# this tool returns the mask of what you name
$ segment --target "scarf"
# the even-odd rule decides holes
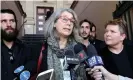
[[[70,48],[73,52],[74,50],[73,51],[74,47],[74,45],[77,43],[73,40],[68,40],[68,42],[65,48],[66,49],[61,49],[59,48],[59,44],[56,38],[48,38],[47,40],[48,46],[47,59],[48,69],[54,69],[54,80],[63,80],[63,71],[61,66],[60,57],[64,57],[65,56],[65,52],[66,50],[70,50]]]

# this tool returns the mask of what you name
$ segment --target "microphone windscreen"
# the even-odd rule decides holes
[[[78,64],[79,62],[79,57],[78,59],[77,54],[76,56],[72,50],[66,50],[65,54],[67,63],[70,64]],[[65,58],[64,59],[65,61]]]
[[[22,66],[18,67],[18,68],[14,70],[14,73],[18,73],[22,71],[24,68],[24,66]]]
[[[66,57],[67,55],[70,56],[74,56],[75,55],[72,50],[66,50],[65,53]]]
[[[94,56],[88,59],[88,66],[92,68],[92,67],[100,65],[104,65],[101,57],[99,56]]]
[[[80,61],[80,62],[84,62],[88,57],[83,49],[82,51],[81,51],[78,53],[77,54]]]
[[[80,43],[79,45],[79,43],[74,46],[74,51],[76,54],[85,49],[83,47],[83,44]]]
[[[83,44],[79,43],[74,46],[74,50],[78,57],[80,61],[80,62],[84,62],[88,57],[85,51],[84,46]],[[86,47],[85,46],[85,48],[86,48]]]
[[[30,72],[28,71],[23,71],[20,75],[20,80],[29,80],[30,76]]]

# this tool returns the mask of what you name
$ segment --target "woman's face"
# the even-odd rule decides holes
[[[56,29],[57,33],[59,36],[68,37],[70,35],[71,35],[74,25],[75,20],[74,19],[72,14],[66,11],[62,12],[62,13],[59,17],[55,24]]]

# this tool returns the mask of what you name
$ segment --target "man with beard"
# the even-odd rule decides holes
[[[0,13],[1,16],[0,21],[1,27],[0,25],[1,29],[1,71],[2,69],[1,74],[2,74],[1,76],[2,78],[0,79],[5,80],[10,80],[17,79],[15,78],[20,76],[16,74],[15,75],[14,70],[17,68],[23,65],[24,66],[24,70],[28,70],[31,74],[33,72],[35,63],[33,59],[32,61],[32,56],[30,50],[31,52],[30,48],[29,48],[19,40],[17,39],[18,31],[16,25],[17,27],[17,22],[15,13],[12,10],[8,9],[2,9]]]
[[[83,39],[83,42],[84,46],[83,44],[84,50],[85,52],[86,50],[87,55],[92,54],[97,55],[97,52],[95,48],[91,43],[90,45],[89,38],[90,32],[91,22],[86,19],[85,19],[81,21],[80,24],[80,30],[79,28],[80,35]],[[90,76],[86,76],[88,77],[88,80],[90,80]],[[87,65],[86,65],[87,67],[89,66]]]
[[[102,48],[104,48],[105,44],[104,42],[98,39],[96,39],[96,26],[92,23],[90,30],[91,30],[90,33],[89,40],[92,45],[93,43],[93,45],[96,49],[98,53],[99,53]]]
[[[93,53],[97,53],[97,52],[95,48],[92,44],[90,44],[89,40],[90,32],[91,22],[86,19],[84,21],[83,19],[80,23],[80,28],[79,32],[80,30],[80,35],[83,39],[84,40],[83,43],[86,47],[87,49],[88,47],[88,51],[89,50]]]

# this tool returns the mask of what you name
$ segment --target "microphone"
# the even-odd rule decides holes
[[[79,59],[74,53],[72,50],[67,50],[65,51],[65,55],[64,59],[60,59],[63,71],[63,76],[64,80],[71,80],[72,78],[71,77],[71,73],[72,75],[71,71],[78,63],[79,65]]]
[[[30,72],[28,71],[24,71],[24,66],[23,65],[19,67],[14,70],[14,74],[18,77],[16,77],[12,80],[28,80],[30,77]]]
[[[69,70],[75,66],[75,65],[79,64],[79,60],[78,56],[75,55],[72,50],[67,50],[65,53],[66,56],[65,57],[63,63],[63,69],[65,70]]]
[[[83,44],[77,44],[77,45],[75,45],[74,49],[78,56],[80,57],[80,62],[85,62],[88,67],[93,68],[94,66],[102,65],[102,66],[105,65],[103,64],[102,58],[95,53],[93,53],[89,51],[88,48],[85,47],[85,48]],[[104,77],[102,77],[102,80],[105,80]],[[86,52],[84,50],[86,50]],[[86,54],[86,53],[88,53]],[[84,48],[83,47],[84,47]]]
[[[94,56],[88,59],[88,61],[89,67],[94,68],[92,67],[101,65],[103,66],[104,65],[101,57],[99,56]]]
[[[87,51],[86,47],[82,44],[80,44],[82,43],[78,44],[74,46],[74,52],[75,52],[79,59],[80,63],[84,63],[87,64],[86,60],[87,60],[88,56],[87,53],[86,55]]]
[[[98,53],[93,53],[87,48],[82,44],[77,44],[77,46],[76,44],[74,48],[75,54],[76,52],[79,57],[80,61],[81,62],[85,62],[89,67],[93,67],[97,65],[103,65],[103,62],[101,57],[96,54]]]
[[[90,68],[93,68],[95,66],[103,66],[104,64],[101,57],[99,56],[94,56],[88,59],[88,64]],[[105,80],[104,76],[102,74],[102,80]],[[98,71],[100,71],[99,69]]]
[[[21,72],[24,68],[23,64],[22,66],[21,66],[14,70],[14,73],[17,74]]]
[[[14,70],[14,74],[18,77],[16,77],[12,80],[18,80],[18,78],[20,74],[24,69],[24,66],[23,65],[19,67]]]
[[[25,70],[26,71],[23,71],[20,75],[20,80],[29,80],[30,76],[30,72]]]
[[[14,73],[20,73],[24,68],[24,66],[22,66],[18,67],[18,68],[14,70]]]

